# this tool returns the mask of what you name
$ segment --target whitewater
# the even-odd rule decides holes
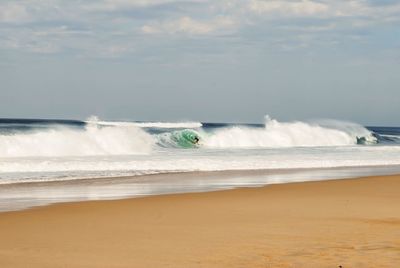
[[[20,206],[25,207],[35,204],[69,200],[116,198],[131,196],[177,192],[211,190],[241,186],[250,186],[276,183],[368,175],[400,172],[400,129],[389,127],[365,127],[355,123],[333,120],[322,120],[281,122],[266,116],[264,124],[240,124],[192,122],[159,122],[103,121],[93,117],[83,121],[69,120],[14,119],[0,119],[0,210],[16,200]],[[9,189],[29,187],[28,193]]]

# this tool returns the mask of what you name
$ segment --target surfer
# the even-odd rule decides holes
[[[367,141],[366,137],[361,137],[357,136],[356,139],[357,144],[362,144],[363,145],[367,143]]]

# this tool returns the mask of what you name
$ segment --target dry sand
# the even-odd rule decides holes
[[[0,213],[0,267],[194,267],[375,267],[400,267],[400,175],[357,179],[275,185],[259,188],[238,189],[217,192],[171,195],[112,201],[81,202],[54,205],[16,212]]]

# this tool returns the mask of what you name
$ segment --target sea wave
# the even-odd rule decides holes
[[[183,148],[191,150],[206,149],[285,148],[292,147],[311,147],[348,146],[360,144],[374,144],[379,142],[378,135],[360,125],[347,122],[329,120],[310,122],[297,121],[291,122],[282,122],[266,117],[264,126],[238,125],[233,124],[223,127],[209,127],[196,122],[166,123],[145,122],[141,123],[129,122],[117,122],[101,121],[95,117],[91,117],[82,124],[49,124],[44,127],[30,123],[25,130],[14,131],[9,128],[20,128],[25,125],[14,126],[9,124],[2,127],[0,134],[0,158],[41,156],[52,157],[75,156],[122,155],[150,154],[155,150],[162,148],[172,149]],[[397,143],[394,137],[381,137],[380,141]]]
[[[50,129],[40,130],[9,135],[0,135],[0,157],[19,157],[42,156],[52,157],[71,156],[106,155],[145,154],[150,152],[154,143],[152,136],[140,128],[133,126],[119,128],[111,127],[106,127],[102,128],[95,125],[88,125],[81,129],[75,129],[63,127],[54,127]]]
[[[169,129],[192,128],[198,128],[202,127],[202,123],[200,122],[129,122],[123,121],[125,122],[111,121],[103,121],[99,120],[96,116],[91,116],[93,117],[89,117],[89,119],[85,121],[85,123],[90,124],[96,124],[102,126],[112,126],[119,127],[134,126],[144,128],[152,128]]]
[[[255,128],[243,126],[234,126],[218,130],[210,135],[205,135],[203,142],[204,146],[210,148],[241,148],[245,147],[256,148],[302,147],[329,146],[342,146],[360,144],[373,144],[377,142],[377,139],[372,132],[360,125],[353,123],[330,120],[318,122],[303,122],[299,121],[291,122],[280,122],[267,116],[266,117],[264,128]]]

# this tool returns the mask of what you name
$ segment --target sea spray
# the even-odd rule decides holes
[[[371,132],[361,126],[345,122],[343,126],[337,121],[325,122],[325,124],[311,123],[298,121],[290,122],[281,122],[266,116],[264,128],[255,128],[243,126],[234,126],[217,130],[206,138],[204,142],[205,146],[209,148],[266,148],[293,147],[337,146],[356,145],[360,138],[364,138],[372,143],[376,142],[376,138],[373,137]]]
[[[42,130],[35,130],[24,133],[15,133],[11,135],[0,135],[0,157],[20,157],[43,156],[51,157],[74,156],[105,155],[118,155],[145,154],[150,152],[154,143],[153,137],[140,128],[133,126],[117,127],[101,127],[95,124],[88,124],[82,129],[77,129],[60,126]]]

